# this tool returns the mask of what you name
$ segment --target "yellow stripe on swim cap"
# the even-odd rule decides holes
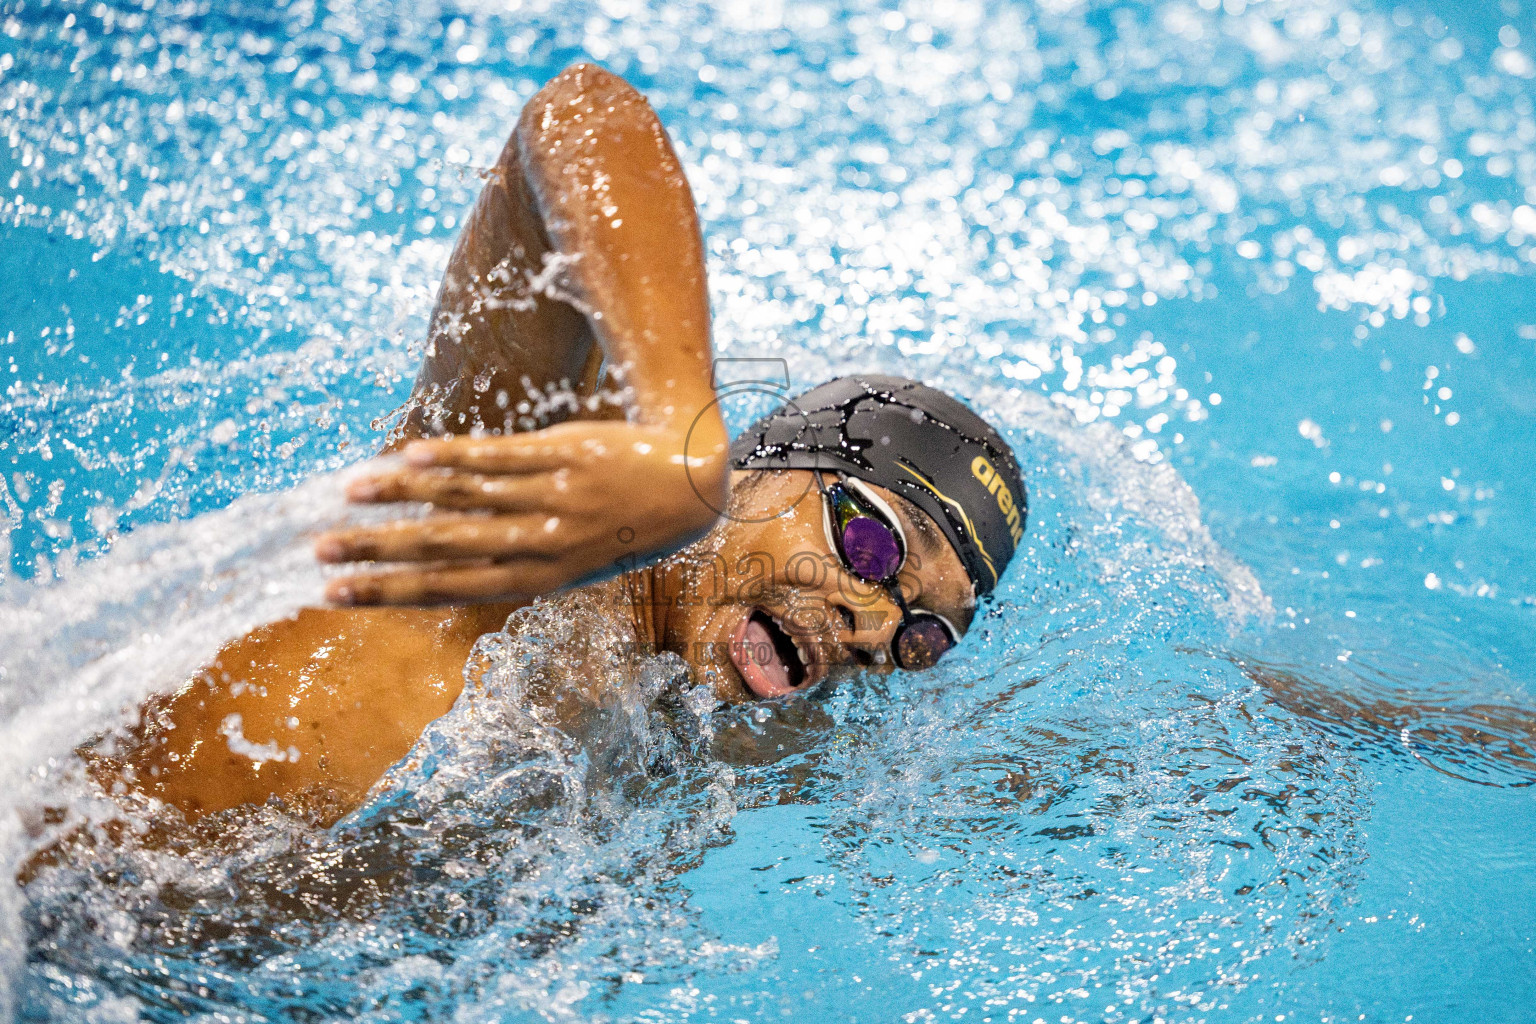
[[[897,465],[915,477],[924,487],[956,511],[964,525],[967,533],[981,555],[993,577],[993,585],[997,585],[998,577],[994,562],[981,541],[970,519],[961,505],[938,489],[933,483],[906,463],[905,459],[897,459]]]

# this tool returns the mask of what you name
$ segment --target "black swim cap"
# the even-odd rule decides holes
[[[815,469],[842,473],[891,490],[911,500],[939,525],[960,557],[979,596],[992,592],[1021,539],[1027,510],[1025,490],[1015,458],[1003,438],[976,414],[952,397],[916,381],[886,375],[860,374],[839,378],[803,394],[749,427],[731,445],[731,460],[738,469]]]

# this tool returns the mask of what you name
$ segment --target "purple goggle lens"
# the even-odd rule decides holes
[[[866,515],[858,515],[843,522],[841,541],[846,563],[856,576],[868,582],[882,582],[895,576],[903,561],[900,544],[890,528],[877,520]]]

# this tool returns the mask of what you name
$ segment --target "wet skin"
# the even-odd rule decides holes
[[[715,408],[703,249],[692,198],[667,136],[644,99],[620,79],[588,64],[561,73],[529,102],[467,220],[444,277],[412,403],[387,446],[407,460],[353,485],[348,496],[358,502],[422,501],[434,506],[428,517],[323,535],[315,548],[322,561],[371,563],[330,583],[331,607],[309,609],[234,641],[177,693],[150,702],[127,748],[95,754],[104,783],[125,783],[180,808],[189,818],[276,797],[330,820],[350,809],[460,695],[464,665],[477,639],[535,597],[586,585],[613,610],[615,624],[642,648],[676,652],[727,702],[774,697],[815,685],[839,667],[891,668],[890,643],[901,617],[888,592],[854,579],[837,561],[823,525],[822,499],[804,472],[729,472],[725,429]],[[958,556],[922,511],[876,487],[898,519],[909,548],[900,586],[910,605],[938,612],[962,631],[972,617],[972,590]],[[531,430],[539,397],[564,388],[570,397],[553,425]],[[729,493],[733,518],[718,517]]]
[[[295,619],[272,623],[228,645],[209,667],[175,693],[146,706],[136,748],[127,759],[101,763],[191,817],[278,797],[329,820],[354,807],[384,772],[408,753],[424,728],[451,708],[463,688],[463,668],[478,637],[501,628],[516,603],[433,608],[304,609]],[[763,523],[724,521],[704,539],[657,565],[591,585],[620,630],[647,647],[675,652],[727,703],[780,697],[811,688],[843,670],[891,671],[890,643],[901,615],[885,590],[856,579],[842,568],[826,538],[819,494],[801,471],[733,473],[733,513],[751,519],[788,509]],[[922,512],[889,491],[876,489],[895,511],[911,548],[899,579],[909,605],[937,611],[963,632],[974,610],[971,586],[957,555]],[[741,641],[744,627],[753,616],[767,619],[792,686],[765,687],[754,667],[766,654]],[[253,745],[275,744],[281,758],[259,762],[231,748],[228,722],[239,714],[239,736]],[[562,701],[560,713],[580,713],[580,705]]]
[[[716,545],[706,539],[657,570],[657,580],[641,581],[663,588],[663,613],[658,623],[659,646],[686,657],[698,679],[711,678],[720,698],[735,701],[774,697],[816,685],[841,667],[893,671],[892,640],[902,620],[897,604],[883,587],[858,580],[838,560],[823,521],[823,499],[805,471],[734,473],[735,520],[720,529]],[[962,633],[969,625],[975,605],[972,587],[958,555],[925,513],[888,489],[870,485],[895,513],[909,550],[898,578],[908,606],[940,613]],[[754,617],[789,668],[787,684],[754,670],[763,641],[749,642],[745,635]]]

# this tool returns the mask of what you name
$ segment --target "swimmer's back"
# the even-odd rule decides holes
[[[211,665],[176,692],[147,706],[132,748],[120,763],[125,775],[146,793],[178,806],[190,819],[281,794],[326,819],[354,805],[389,767],[406,755],[428,723],[446,713],[462,691],[464,666],[477,637],[502,627],[511,605],[483,605],[432,609],[304,609],[296,618],[269,624],[226,646]]]

